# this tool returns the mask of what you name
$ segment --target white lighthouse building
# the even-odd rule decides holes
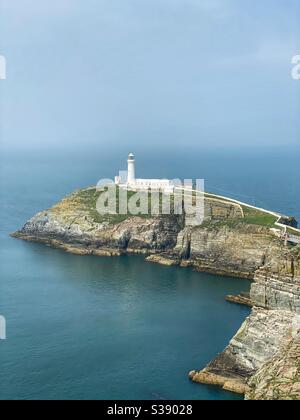
[[[172,181],[165,179],[139,179],[135,177],[135,157],[131,152],[128,157],[127,164],[128,162],[128,168],[127,172],[120,172],[119,176],[115,177],[115,184],[121,187],[137,191],[141,191],[154,190],[170,193],[174,192],[175,185]]]
[[[128,162],[128,170],[127,183],[130,185],[134,185],[136,180],[135,177],[135,159],[133,154],[131,152],[128,157],[127,164]]]

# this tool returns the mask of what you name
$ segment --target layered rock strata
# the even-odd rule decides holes
[[[219,385],[228,389],[228,383],[245,394],[247,399],[300,399],[299,373],[300,357],[299,333],[300,328],[300,250],[296,248],[291,250],[283,249],[278,249],[268,255],[264,265],[256,271],[250,293],[251,301],[254,306],[251,314],[246,320],[223,353],[219,355],[203,371],[192,371],[189,376],[196,382],[216,384],[219,380]]]

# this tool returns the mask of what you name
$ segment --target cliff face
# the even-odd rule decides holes
[[[124,252],[159,252],[171,249],[176,245],[178,232],[183,228],[183,217],[170,215],[153,218],[140,217],[118,218],[113,216],[108,218],[100,217],[96,210],[96,203],[97,197],[95,188],[79,191],[64,199],[52,208],[46,211],[39,213],[26,223],[21,230],[13,235],[23,239],[43,242],[68,251],[80,254],[117,255]]]
[[[300,304],[300,253],[299,249],[290,250],[275,248],[267,256],[262,267],[256,271],[250,295],[254,307],[251,314],[246,320],[223,353],[219,355],[202,372],[193,371],[190,375],[194,381],[203,383],[217,383],[227,389],[238,390],[242,393],[246,393],[248,399],[258,399],[267,396],[273,399],[282,399],[290,397],[289,391],[293,388],[293,399],[296,395],[300,400],[299,367],[299,362]]]
[[[95,212],[97,195],[94,189],[86,189],[75,193],[63,200],[51,209],[36,215],[18,232],[12,236],[30,240],[43,242],[76,254],[117,255],[126,252],[134,252],[151,254],[147,260],[169,265],[191,266],[200,271],[204,271],[254,280],[250,295],[253,308],[252,312],[222,354],[218,355],[203,371],[191,371],[190,377],[193,381],[218,385],[225,389],[246,394],[247,399],[300,398],[299,372],[300,322],[300,248],[287,249],[268,227],[242,222],[243,213],[241,208],[232,204],[212,199],[205,201],[205,223],[201,226],[190,226],[186,217],[171,215],[152,217],[100,217]]]
[[[275,255],[269,260],[267,266],[256,272],[255,282],[252,288],[251,293],[252,300],[258,305],[264,308],[263,311],[278,317],[286,317],[285,328],[283,329],[281,338],[272,349],[268,358],[259,367],[256,373],[249,381],[250,390],[246,393],[246,399],[262,399],[266,400],[291,399],[300,399],[300,251],[299,248],[292,251]],[[268,333],[263,343],[275,334]]]
[[[138,217],[133,217],[113,225],[106,222],[100,223],[96,223],[90,218],[84,215],[77,214],[67,220],[49,211],[38,214],[34,217],[18,232],[14,235],[29,240],[33,240],[51,244],[58,247],[65,247],[72,251],[76,248],[83,253],[96,253],[102,250],[121,253],[126,251],[155,252],[164,251],[173,248],[176,243],[177,235],[181,228],[181,222],[180,218],[172,217],[163,217],[151,219],[145,219]]]
[[[251,292],[251,298],[256,305],[267,309],[286,310],[295,313],[300,313],[300,253],[296,249],[292,251],[278,250],[272,254],[271,253],[266,261],[266,264],[256,271],[255,276],[255,282],[252,287]]]
[[[284,347],[267,363],[253,376],[249,382],[250,388],[246,395],[246,400],[300,400],[300,333],[298,332],[294,337],[290,339]]]
[[[246,225],[242,224],[232,227],[224,225],[208,227],[202,226],[191,229],[187,227],[179,233],[175,251],[192,265],[200,271],[205,271],[214,273],[253,279],[255,271],[264,264],[264,261],[274,248],[278,247],[278,243],[270,233],[268,228],[252,225]]]

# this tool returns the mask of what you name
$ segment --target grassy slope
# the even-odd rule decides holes
[[[97,191],[95,187],[90,189],[77,191],[76,195],[78,196],[81,207],[81,209],[88,212],[91,217],[93,218],[96,223],[110,222],[111,223],[119,223],[127,219],[128,215],[112,214],[101,215],[97,210],[97,201],[101,193],[101,192]],[[117,209],[118,207],[118,197],[117,199]]]
[[[275,228],[276,227],[275,222],[276,222],[278,218],[268,213],[264,213],[264,212],[253,209],[247,207],[243,207],[244,215],[245,215],[244,222],[248,224],[254,224],[263,226],[271,228]]]
[[[101,193],[94,188],[89,188],[91,189],[81,190],[76,193],[77,197],[75,198],[79,199],[81,209],[88,212],[91,217],[98,223],[106,222],[115,223],[119,223],[125,220],[129,217],[134,216],[138,216],[144,218],[150,218],[152,217],[148,210],[146,214],[144,214],[141,212],[136,215],[130,213],[126,214],[119,214],[119,188],[117,191],[117,214],[109,214],[101,215],[97,210],[97,201]],[[132,191],[128,191],[128,200],[136,193]],[[148,200],[148,204],[151,209],[151,201],[151,197],[149,194]],[[162,204],[162,194],[160,194],[159,201],[161,208]]]

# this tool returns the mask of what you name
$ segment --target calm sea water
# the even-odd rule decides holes
[[[93,184],[101,177],[113,176],[117,170],[124,168],[124,155],[104,156],[99,152],[91,154],[76,154],[65,151],[59,154],[6,153],[1,162],[0,259],[1,280],[0,311],[7,319],[7,340],[0,342],[0,362],[1,368],[0,399],[91,399],[236,399],[240,397],[215,388],[191,383],[186,377],[189,370],[202,367],[223,349],[249,312],[246,308],[224,302],[225,294],[249,290],[248,281],[198,273],[188,269],[171,268],[148,264],[139,256],[105,258],[73,256],[44,246],[12,239],[8,235],[38,211],[49,207],[66,194],[77,188]],[[286,161],[281,154],[256,156],[210,154],[189,156],[185,164],[181,156],[163,157],[149,154],[147,159],[141,156],[138,171],[143,176],[206,178],[207,189],[249,201],[300,217],[298,159],[294,153]]]

